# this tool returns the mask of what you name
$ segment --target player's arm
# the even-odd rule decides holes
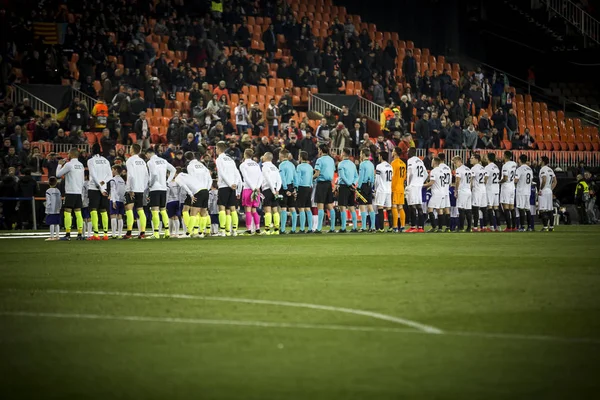
[[[321,159],[319,158],[316,163],[314,168],[313,179],[317,179],[320,175],[321,161]]]
[[[71,164],[67,163],[66,163],[62,165],[60,164],[58,164],[56,173],[56,177],[59,178],[63,177],[64,176],[70,172],[72,168]]]
[[[343,166],[340,168],[338,163],[338,185],[341,184],[347,185],[348,184],[347,181],[345,168]]]
[[[519,180],[521,173],[518,169],[515,175],[514,182],[516,184],[517,184]]]
[[[456,174],[455,181],[455,187],[458,189],[460,186],[461,178],[460,174]]]
[[[508,170],[505,170],[503,167],[502,172],[502,178],[500,182],[501,184],[507,182],[508,178]]]
[[[172,182],[173,182],[175,177],[176,171],[176,169],[171,163],[167,162],[167,170],[169,174],[167,182],[167,185]]]
[[[423,188],[428,188],[435,184],[437,177],[436,178],[435,174],[430,174],[429,179],[426,183],[423,184]]]
[[[557,180],[555,176],[552,176],[551,179],[552,179],[551,188],[554,192],[555,187],[556,189],[557,184]]]

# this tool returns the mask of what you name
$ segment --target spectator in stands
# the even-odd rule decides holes
[[[39,188],[37,182],[32,176],[32,171],[28,168],[24,168],[17,185],[17,197],[30,198],[35,196]],[[31,200],[24,200],[19,202],[19,218],[18,229],[31,229],[33,225],[33,215],[32,217],[33,206]]]
[[[17,152],[20,158],[20,163],[22,166],[26,166],[27,164],[28,159],[31,153],[31,143],[27,140],[26,139],[23,143],[21,150]]]
[[[487,112],[484,112],[481,118],[479,119],[478,124],[478,130],[482,133],[486,134],[490,131],[491,127],[489,118]]]
[[[21,165],[21,159],[17,153],[15,147],[11,146],[8,151],[8,154],[4,156],[4,168],[6,169],[11,168],[11,167],[16,169],[17,171],[20,167]]]
[[[452,78],[451,84],[446,87],[445,93],[445,97],[451,104],[456,105],[459,103],[460,93],[460,88],[459,88],[456,80]]]
[[[250,113],[250,119],[252,130],[252,134],[258,137],[264,128],[265,124],[264,114],[260,107],[259,103],[255,102],[252,106]]]
[[[57,135],[53,140],[54,143],[57,144],[66,144],[70,143],[69,139],[70,138],[66,136],[64,131],[63,129],[59,129],[57,133]],[[76,132],[78,131],[72,131],[75,136],[76,134]]]
[[[439,118],[437,112],[432,112],[431,117],[429,120],[429,129],[431,137],[430,140],[430,147],[436,148],[440,148],[440,141],[442,126],[441,120]]]
[[[69,109],[68,116],[70,131],[75,132],[81,129],[86,129],[89,118],[89,114],[84,102],[79,100],[79,98],[75,98]]]
[[[322,118],[320,124],[317,128],[315,134],[316,139],[318,144],[329,144],[329,142],[331,138],[330,129],[331,131],[330,126],[326,118]]]
[[[22,120],[28,121],[35,116],[35,113],[33,109],[30,105],[30,101],[29,98],[24,98],[22,102],[18,104],[14,111],[14,115],[18,117]]]
[[[521,138],[521,140],[523,144],[523,148],[527,150],[535,149],[535,139],[531,136],[529,128],[525,128],[525,132],[523,134]]]
[[[508,140],[512,140],[513,135],[518,131],[518,120],[514,109],[510,109],[506,117],[506,121],[504,126],[501,127],[506,127],[507,134],[508,136]],[[504,117],[504,114],[501,109],[498,109],[496,113]],[[503,131],[499,126],[498,129],[503,140]]]
[[[404,57],[402,68],[403,75],[406,79],[406,83],[410,84],[411,87],[416,87],[417,64],[415,58],[413,57],[413,53],[410,49],[406,51],[405,59]]]
[[[225,152],[226,156],[227,155],[235,161],[237,166],[239,166],[240,162],[241,162],[242,154],[240,150],[237,145],[237,141],[236,140],[232,138],[229,142],[229,146]]]
[[[33,147],[31,152],[23,164],[31,171],[31,174],[38,182],[43,174],[43,165],[44,159],[38,147]]]
[[[472,123],[469,123],[466,129],[463,130],[463,140],[462,147],[465,149],[475,150],[477,146],[478,134],[474,127]]]
[[[330,150],[332,151],[332,155],[341,155],[343,150],[350,142],[350,135],[347,129],[342,122],[338,122],[336,128],[332,130],[331,135],[331,145]]]
[[[266,115],[266,119],[268,123],[268,132],[270,136],[278,135],[279,131],[279,127],[281,123],[281,116],[279,108],[277,106],[274,98],[271,98],[270,103],[267,109]]]
[[[70,143],[75,146],[84,145],[88,144],[88,140],[83,131],[84,130],[79,130],[76,132],[71,132],[69,136]]]
[[[175,114],[171,120],[167,132],[167,144],[174,144],[176,147],[182,144],[186,137],[185,127],[180,118],[178,114]]]
[[[279,108],[279,112],[281,116],[281,125],[284,130],[289,123],[289,122],[296,112],[291,104],[291,102],[288,102],[288,98],[284,97],[282,97],[281,101],[281,105]]]
[[[515,132],[515,133],[511,141],[511,146],[512,150],[523,150],[524,148],[523,142],[521,136],[519,132]]]
[[[224,101],[228,104],[230,100],[229,92],[226,86],[226,82],[223,80],[221,80],[218,86],[213,90],[213,94],[216,94],[219,101]],[[223,96],[225,96],[224,100]]]
[[[239,27],[236,31],[233,37],[233,42],[237,47],[250,48],[251,44],[251,37],[246,20],[244,19]]]
[[[311,132],[307,131],[305,136],[299,143],[300,150],[307,152],[309,161],[312,163],[316,160],[318,153],[318,149],[316,145]]]
[[[268,137],[264,136],[261,139],[261,141],[256,148],[256,156],[260,159],[265,153],[270,152],[272,153],[274,150],[273,146],[271,145]]]
[[[111,153],[115,151],[116,143],[116,141],[111,138],[110,135],[110,130],[106,128],[102,130],[102,136],[100,140],[100,145],[102,150],[102,154],[104,157],[108,157]]]
[[[97,98],[97,93],[95,88],[94,87],[93,81],[91,76],[87,75],[84,80],[81,84],[80,89],[80,91],[89,96],[93,98]],[[82,72],[83,71],[80,71],[80,76]]]
[[[12,133],[9,137],[11,145],[15,147],[17,151],[21,150],[23,146],[23,143],[28,140],[28,136],[24,128],[20,125],[15,125],[14,128],[14,133]]]
[[[187,151],[196,152],[198,151],[198,144],[195,138],[194,134],[188,132],[186,140],[181,144],[181,148],[183,152],[189,152]]]
[[[452,107],[451,116],[451,120],[454,122],[459,121],[461,125],[461,127],[464,122],[464,121],[469,114],[468,109],[465,103],[463,98],[459,98],[457,103]]]
[[[44,142],[49,141],[50,137],[50,130],[49,130],[51,122],[49,119],[42,119],[36,123],[33,137],[34,141],[39,142]]]
[[[17,201],[11,200],[2,200],[3,207],[2,208],[2,213],[4,217],[4,223],[2,228],[5,229],[10,230],[14,229],[14,225],[17,221]],[[14,198],[17,197],[17,186],[15,181],[11,175],[7,175],[2,178],[2,182],[0,185],[0,197]]]
[[[429,121],[429,115],[426,111],[423,115],[423,118],[418,120],[415,125],[416,136],[418,148],[423,149],[428,149],[430,144],[431,138],[431,133]]]
[[[485,149],[495,149],[497,148],[494,142],[493,132],[494,131],[490,130],[482,137],[483,147]]]
[[[141,147],[144,150],[150,147],[150,136],[149,123],[146,117],[146,112],[141,112],[138,119],[135,122],[133,130],[136,135],[137,142]]]
[[[272,62],[274,58],[278,48],[277,43],[277,39],[273,24],[270,24],[267,30],[263,33],[262,38],[264,45],[266,54],[267,52],[268,62]]]
[[[385,103],[385,96],[383,87],[379,82],[378,80],[374,79],[373,82],[373,102],[380,105],[384,105]]]
[[[502,96],[504,92],[504,81],[501,75],[496,80],[492,86],[492,107],[495,109],[499,108],[501,104]]]
[[[458,149],[462,148],[463,142],[463,134],[461,126],[460,121],[456,120],[453,125],[449,131],[445,144],[445,148],[450,149]]]
[[[43,161],[42,166],[42,167],[47,169],[48,171],[48,176],[55,176],[56,174],[56,170],[58,165],[58,161],[56,158],[56,153],[52,152],[50,152]]]
[[[400,104],[400,108],[403,121],[408,127],[412,121],[413,115],[413,106],[411,101],[409,101],[409,97],[405,95],[404,95],[399,99],[401,100]]]
[[[147,110],[145,101],[141,96],[141,94],[137,91],[135,91],[132,96],[132,99],[130,103],[130,110],[133,115],[134,118],[138,118],[140,113]]]
[[[13,147],[12,143],[10,138],[5,138],[3,141],[3,145],[1,149],[0,150],[0,161],[4,162],[3,161],[4,157],[9,154],[9,151],[11,147]]]
[[[94,106],[91,113],[95,120],[94,126],[96,131],[100,131],[105,128],[106,128],[108,121],[109,112],[107,104],[102,100],[104,99],[99,99],[97,103]]]
[[[355,155],[357,155],[359,150],[361,141],[365,132],[361,125],[360,120],[355,120],[353,127],[349,131],[350,139],[350,143],[349,147],[353,149]]]
[[[482,107],[486,109],[489,107],[491,100],[492,91],[488,78],[484,78],[482,84],[481,82],[482,103]]]
[[[121,143],[125,146],[128,142],[129,138],[129,134],[132,130],[133,124],[137,118],[135,114],[133,113],[131,108],[131,104],[128,98],[125,97],[120,100],[118,107],[118,116],[120,124]]]
[[[244,99],[240,99],[238,105],[235,107],[234,112],[236,123],[236,129],[238,134],[242,135],[247,131],[249,124],[249,115]]]
[[[216,145],[216,143],[224,139],[225,137],[223,121],[217,121],[215,125],[209,130],[207,140],[208,144],[212,145]]]

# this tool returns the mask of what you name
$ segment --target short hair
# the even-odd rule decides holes
[[[133,144],[132,144],[131,148],[134,154],[139,154],[141,151],[141,146],[139,144],[135,143]]]
[[[75,157],[73,158],[77,158],[79,155],[79,150],[76,148],[71,148],[71,150],[69,152],[70,156]]]
[[[346,147],[346,148],[343,149],[343,154],[349,157],[352,154],[351,149]]]
[[[226,143],[222,141],[220,141],[216,144],[216,148],[220,150],[222,152],[224,152],[227,148],[228,147]]]
[[[193,152],[191,151],[187,151],[189,152],[184,153],[184,156],[186,160],[190,161],[194,159],[195,157]]]
[[[403,151],[401,147],[396,146],[394,149],[394,153],[398,156],[401,157],[403,153]]]
[[[111,168],[113,169],[119,173],[120,174],[122,173],[123,169],[120,165],[115,165]]]
[[[443,153],[438,153],[437,158],[441,159],[440,160],[440,162],[445,162],[445,154]]]
[[[415,147],[411,147],[410,149],[409,147],[408,154],[409,158],[412,157],[416,156],[416,149]]]
[[[488,153],[487,156],[489,162],[494,163],[496,161],[496,157],[495,153]]]
[[[280,157],[282,156],[286,158],[288,157],[289,151],[285,149],[280,150],[280,154],[279,152]]]
[[[253,157],[254,153],[253,149],[249,148],[247,148],[244,152],[244,157],[249,159]]]
[[[458,161],[462,163],[462,158],[460,156],[456,156],[452,158],[453,163],[454,162]]]
[[[478,154],[472,154],[471,157],[476,159],[479,163],[481,160],[481,156]]]
[[[95,145],[91,147],[91,151],[92,155],[97,155],[101,154],[100,146],[97,146]]]
[[[322,143],[319,147],[319,148],[323,154],[329,154],[329,149],[327,145],[323,144]]]
[[[510,151],[506,150],[504,153],[504,157],[510,160],[514,159],[513,158],[513,153]]]
[[[267,161],[271,161],[273,158],[273,154],[270,152],[265,152],[263,156]]]
[[[438,164],[442,161],[439,157],[434,157],[432,160],[432,162],[434,162]]]
[[[308,153],[305,151],[300,151],[299,155],[299,159],[303,161],[308,161]]]
[[[149,147],[145,150],[145,154],[155,154],[155,149],[151,146]]]
[[[386,159],[386,158],[388,155],[388,153],[384,151],[379,152],[378,154],[382,159]]]
[[[49,178],[49,182],[48,180],[50,186],[53,187],[57,186],[57,178],[53,176]]]
[[[367,158],[370,158],[371,154],[371,153],[370,149],[366,148],[365,148],[361,150],[362,154]]]
[[[545,165],[548,165],[549,163],[549,158],[547,156],[543,156],[542,155],[541,160]]]
[[[528,161],[528,159],[527,155],[523,154],[521,154],[519,158],[520,162],[524,164]]]

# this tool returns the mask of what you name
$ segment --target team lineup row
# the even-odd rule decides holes
[[[186,153],[187,167],[179,172],[169,163],[155,154],[151,147],[142,154],[139,145],[133,145],[124,171],[96,153],[88,162],[89,182],[84,167],[77,159],[77,149],[72,149],[68,161],[62,160],[57,170],[57,177],[66,180],[64,205],[54,178],[46,194],[47,221],[51,228],[51,241],[58,238],[61,208],[64,212],[65,240],[70,240],[73,211],[75,215],[78,239],[83,239],[84,218],[89,217],[93,231],[90,240],[108,240],[108,214],[112,215],[113,237],[126,224],[125,240],[131,238],[136,212],[138,217],[139,238],[146,238],[147,217],[144,207],[149,206],[153,232],[148,238],[158,239],[161,222],[165,238],[179,237],[180,216],[188,237],[204,237],[212,222],[218,224],[218,236],[236,236],[238,231],[238,206],[240,198],[246,221],[246,234],[285,234],[289,216],[292,233],[321,233],[327,211],[330,224],[329,232],[345,233],[350,218],[352,232],[359,232],[358,221],[360,217],[362,231],[383,232],[387,221],[390,232],[423,232],[427,215],[431,224],[430,232],[450,232],[451,213],[458,213],[459,232],[500,230],[500,214],[504,214],[508,231],[517,230],[517,219],[521,222],[519,231],[532,230],[530,201],[534,177],[526,156],[520,156],[518,166],[509,151],[505,152],[502,170],[497,166],[493,153],[484,158],[473,153],[469,169],[460,157],[453,158],[455,180],[442,154],[432,160],[432,169],[429,174],[414,148],[409,149],[407,164],[402,159],[402,149],[395,148],[391,164],[385,160],[386,154],[371,154],[368,149],[361,151],[359,168],[350,158],[350,150],[345,150],[339,164],[330,156],[327,146],[320,146],[318,158],[313,169],[306,153],[300,152],[297,167],[285,149],[280,151],[278,167],[273,162],[273,155],[267,152],[258,163],[251,149],[245,151],[244,160],[239,166],[225,154],[226,142],[216,144],[216,183],[212,180],[211,172],[194,153]],[[543,230],[552,230],[553,216],[552,192],[557,179],[544,156],[539,176],[539,213],[544,225]],[[335,231],[337,222],[334,195],[337,200],[341,230]],[[99,237],[99,214],[102,219],[104,237]],[[264,214],[264,227],[260,229],[259,207]],[[424,191],[430,191],[430,200],[423,204]],[[405,231],[406,209],[411,227]],[[216,197],[216,205],[209,206],[210,197]],[[90,216],[82,214],[86,204]],[[313,221],[313,207],[317,210]],[[377,158],[377,167],[372,161]]]

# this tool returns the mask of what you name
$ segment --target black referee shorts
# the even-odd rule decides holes
[[[289,196],[286,194],[287,190],[282,188],[279,193],[282,197],[282,198],[279,202],[280,207],[287,208],[295,208],[296,206],[296,199],[294,195],[294,189],[290,190],[291,195]]]
[[[372,204],[372,188],[370,184],[371,183],[363,183],[360,188],[359,190],[361,194],[366,200],[366,202],[362,201],[361,199],[357,197],[357,201],[359,205],[367,205]]]
[[[77,209],[81,209],[83,205],[82,200],[82,195],[80,194],[66,194],[65,197],[64,204],[64,208],[73,210]]]
[[[134,208],[143,208],[143,201],[144,193],[138,192],[134,193],[134,197],[131,197],[129,192],[127,192],[125,196],[126,204],[126,205],[133,204],[134,204]]]
[[[331,181],[319,181],[317,183],[315,195],[315,203],[320,204],[333,204],[333,193],[331,183]]]
[[[237,198],[236,191],[229,187],[218,188],[218,198],[217,203],[219,206],[223,206],[227,208],[233,207],[237,206]]]
[[[196,208],[204,208],[204,209],[208,208],[209,192],[209,191],[205,189],[201,189],[203,190],[198,191],[194,196],[196,200],[197,201],[193,202],[190,196],[186,196],[185,205]]]
[[[351,207],[355,207],[355,194],[351,187],[347,185],[339,185],[338,202],[338,206]]]
[[[149,206],[152,207],[166,208],[166,203],[167,191],[151,191],[149,194],[150,199]]]
[[[311,208],[312,204],[311,198],[312,194],[312,188],[310,187],[299,187],[297,196],[296,201],[296,207],[301,208]]]
[[[89,209],[94,210],[92,209],[99,210],[109,210],[110,208],[109,200],[107,196],[103,196],[99,190],[88,190],[89,205]]]
[[[279,203],[270,189],[262,191],[263,197],[264,197],[262,201],[262,207],[278,207]]]

